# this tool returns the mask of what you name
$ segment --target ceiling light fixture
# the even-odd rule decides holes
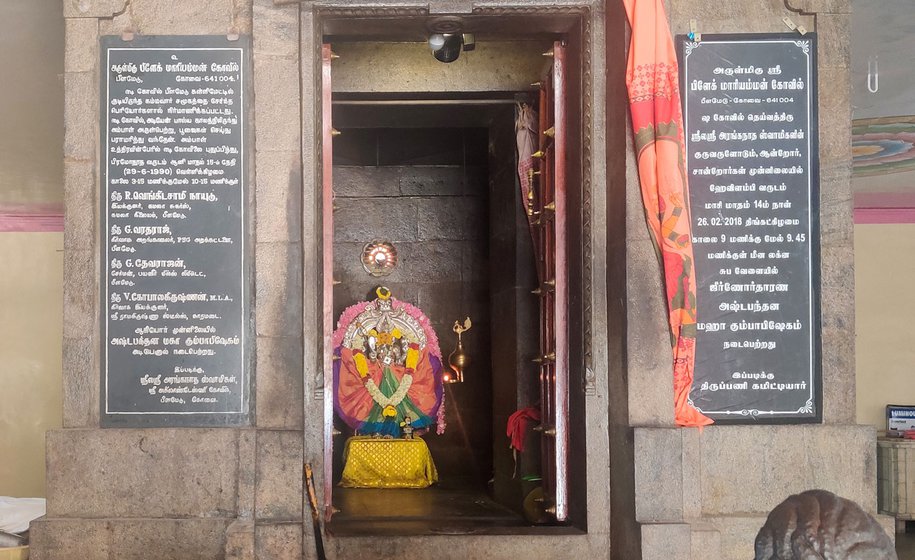
[[[452,33],[434,33],[429,38],[429,45],[435,58],[441,62],[448,63],[456,61],[459,57],[462,51],[469,51],[475,49],[475,42],[472,34]]]
[[[461,52],[474,50],[475,46],[474,34],[463,33],[463,20],[456,16],[443,16],[431,20],[427,23],[427,27],[430,32],[428,43],[434,57],[441,62],[450,63],[458,59]]]

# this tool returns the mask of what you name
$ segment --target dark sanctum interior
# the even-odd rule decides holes
[[[524,517],[524,498],[539,487],[540,461],[539,435],[529,430],[522,453],[512,453],[506,433],[507,418],[518,409],[540,404],[536,364],[531,362],[538,344],[537,301],[531,290],[537,283],[531,239],[518,182],[514,126],[516,107],[514,96],[492,100],[425,100],[395,104],[352,99],[334,103],[334,126],[343,133],[335,140],[333,156],[334,218],[335,317],[357,302],[374,298],[376,286],[388,286],[394,297],[418,306],[429,318],[440,342],[444,363],[457,342],[451,325],[471,316],[473,328],[461,337],[469,360],[462,383],[444,383],[447,429],[439,436],[434,429],[424,435],[438,472],[438,483],[427,489],[334,488],[333,531],[362,533],[373,528],[387,532],[477,532],[530,525],[533,519]],[[360,257],[367,242],[384,239],[396,248],[397,265],[389,275],[375,278],[365,272]],[[337,418],[335,428],[343,433],[335,440],[334,473],[336,484],[343,468],[343,440],[354,431]],[[530,511],[536,511],[535,495],[527,501]]]

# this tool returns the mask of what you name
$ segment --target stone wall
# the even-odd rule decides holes
[[[824,424],[800,426],[714,426],[699,432],[674,428],[669,339],[658,265],[644,222],[623,90],[626,26],[619,3],[575,2],[457,0],[384,10],[391,2],[235,0],[184,2],[152,0],[63,0],[66,20],[65,98],[64,429],[48,434],[48,517],[33,525],[33,555],[37,560],[66,558],[188,558],[312,558],[312,533],[303,523],[302,461],[310,461],[323,473],[324,421],[332,402],[324,392],[321,296],[326,279],[321,276],[320,66],[321,16],[333,9],[356,16],[448,12],[468,14],[475,6],[485,13],[503,6],[523,14],[538,6],[546,10],[581,10],[582,91],[574,110],[582,115],[582,223],[587,235],[580,247],[584,285],[582,307],[591,317],[585,345],[590,351],[589,388],[576,387],[585,441],[583,491],[588,534],[403,537],[387,544],[391,556],[426,551],[433,557],[526,557],[703,558],[747,558],[754,534],[780,493],[820,485],[874,508],[873,432],[854,425],[853,258],[849,183],[848,0],[740,0],[729,4],[707,0],[669,0],[672,31],[683,32],[694,17],[703,33],[783,31],[786,14],[819,34],[822,306]],[[143,34],[252,34],[254,71],[252,196],[255,268],[256,392],[254,425],[244,429],[99,429],[99,318],[98,163],[98,36],[128,31]],[[377,553],[377,539],[326,536],[331,557],[350,558]],[[432,226],[462,227],[437,218]],[[425,306],[419,289],[414,300]]]
[[[485,165],[486,130],[466,139],[478,144],[467,148],[480,154],[468,165],[335,166],[334,262],[335,279],[341,283],[334,288],[334,317],[338,317],[346,307],[374,297],[374,288],[380,285],[388,286],[396,298],[418,306],[428,316],[439,339],[445,365],[457,339],[452,331],[453,322],[471,316],[474,328],[463,337],[465,350],[472,361],[463,384],[446,385],[446,433],[425,437],[442,477],[464,477],[483,485],[491,476],[492,370],[490,356],[490,330],[488,182]],[[375,279],[362,268],[361,257],[364,245],[374,239],[391,240],[398,252],[398,264],[391,275]],[[400,134],[400,142],[409,142],[410,134]],[[347,141],[342,136],[334,146]],[[390,132],[380,134],[388,141]]]
[[[641,526],[641,558],[688,558],[681,554],[693,544],[694,556],[733,559],[752,557],[752,541],[770,509],[790,494],[812,488],[825,488],[859,502],[866,510],[875,511],[874,431],[871,427],[855,426],[852,206],[850,187],[849,3],[845,0],[770,2],[747,0],[725,4],[696,0],[672,0],[667,4],[672,33],[686,33],[691,19],[696,19],[701,33],[787,32],[782,18],[786,16],[818,34],[820,181],[821,312],[823,393],[823,425],[713,426],[700,431],[674,429],[669,344],[655,254],[644,223],[634,158],[629,156],[626,212],[628,241],[626,250],[627,378],[616,385],[628,393],[622,405],[629,419],[612,413],[617,448],[634,456],[634,504],[624,500],[616,510],[623,524],[634,518]],[[623,544],[613,557],[630,558],[637,543]],[[613,478],[630,475],[616,471]],[[635,443],[629,452],[629,436]]]
[[[540,397],[536,364],[530,361],[530,357],[538,353],[539,341],[538,300],[530,293],[537,283],[532,239],[518,181],[515,153],[514,110],[510,107],[495,118],[490,128],[490,260],[493,270],[500,273],[491,275],[490,284],[493,319],[492,340],[493,403],[492,412],[493,495],[497,501],[518,511],[525,497],[538,483],[522,482],[522,476],[541,473],[540,435],[531,431],[526,439],[524,452],[515,457],[507,445],[506,428],[509,417],[517,410],[537,403]]]
[[[64,250],[64,429],[48,433],[48,516],[32,525],[32,556],[39,559],[102,558],[225,558],[227,549],[250,559],[256,549],[263,558],[300,558],[302,546],[303,375],[304,334],[317,335],[302,328],[302,181],[299,6],[276,8],[271,0],[213,0],[177,3],[154,0],[63,0],[66,30],[64,167],[66,212]],[[99,36],[132,33],[149,35],[216,35],[247,34],[253,36],[254,102],[249,108],[251,159],[248,204],[255,209],[253,228],[256,352],[255,422],[246,429],[99,429],[99,239],[97,230],[99,201]]]
[[[385,16],[386,10],[363,12],[351,1],[206,0],[176,3],[163,0],[63,0],[66,21],[65,140],[64,429],[48,434],[49,477],[48,516],[33,525],[33,556],[38,559],[87,558],[292,558],[313,556],[313,535],[303,524],[302,461],[308,461],[322,474],[325,441],[324,420],[332,402],[324,392],[321,295],[326,278],[321,277],[320,165],[320,76],[321,16],[329,10]],[[254,425],[243,429],[99,429],[99,184],[99,36],[131,33],[150,35],[251,34],[253,47],[252,159],[249,204],[253,209],[255,368]],[[429,550],[430,554],[471,556],[482,549],[492,558],[515,558],[519,553],[593,556],[608,551],[607,485],[606,386],[598,364],[595,388],[584,412],[589,452],[585,460],[594,475],[586,480],[589,534],[528,537],[425,537],[400,539],[394,551]],[[527,14],[532,4],[581,15],[594,45],[603,44],[601,10],[588,11],[591,2],[524,2],[504,4],[514,14]],[[603,152],[595,149],[582,172],[593,179],[595,228],[603,227]],[[327,550],[340,559],[378,550],[375,539],[336,539],[327,534]],[[399,7],[390,13],[470,12],[471,2],[434,3],[416,9]],[[602,142],[603,106],[588,107],[588,130],[597,146]],[[491,81],[483,90],[501,89],[500,57],[481,57]],[[587,99],[603,99],[604,75],[595,71],[587,86]],[[604,315],[601,290],[590,294],[596,325]],[[596,364],[602,363],[605,333],[595,328]],[[593,49],[583,53],[586,65],[600,67],[603,56]],[[599,280],[604,263],[598,245],[590,245],[597,262],[593,272]],[[513,89],[535,80],[519,74],[512,77]],[[539,44],[530,60],[541,60]]]

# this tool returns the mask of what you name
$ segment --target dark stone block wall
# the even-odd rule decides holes
[[[508,418],[517,410],[527,406],[539,406],[539,369],[530,359],[538,353],[539,327],[538,297],[531,293],[538,283],[534,265],[533,244],[517,178],[513,110],[496,116],[490,127],[490,214],[493,218],[490,223],[490,254],[492,263],[500,263],[490,279],[491,298],[495,327],[492,336],[493,394],[497,396],[493,403],[493,450],[494,468],[493,497],[502,504],[520,511],[524,496],[541,483],[521,481],[524,476],[541,474],[540,435],[531,431],[525,439],[525,451],[514,458],[505,435]]]
[[[470,315],[474,326],[465,336],[464,346],[472,361],[463,384],[446,385],[446,419],[448,426],[445,434],[425,436],[443,480],[457,476],[483,483],[491,477],[491,402],[488,189],[485,162],[472,165],[334,165],[335,212],[334,217],[334,276],[339,283],[334,289],[334,311],[337,318],[346,307],[374,297],[374,288],[383,284],[391,289],[395,297],[420,307],[430,319],[439,338],[444,361],[455,347],[454,321]],[[341,152],[336,161],[378,161],[378,146],[386,146],[388,161],[454,161],[452,148],[422,142],[430,136],[423,130],[386,131],[382,140],[372,143],[373,136],[364,130],[351,135],[347,130],[334,144]],[[390,276],[374,278],[362,268],[361,255],[364,245],[376,238],[392,242],[398,251],[398,265]],[[485,132],[480,140],[485,154]],[[353,140],[346,146],[348,134]],[[453,139],[462,142],[462,135]]]

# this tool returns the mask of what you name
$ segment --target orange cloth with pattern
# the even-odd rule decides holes
[[[682,115],[678,83],[678,64],[668,23],[661,0],[623,0],[632,31],[626,77],[641,187],[647,222],[663,268],[673,349],[674,401],[676,424],[684,426],[701,426],[711,424],[712,420],[703,415],[688,402],[695,360],[696,324],[696,287],[690,223],[688,187],[685,169],[685,152]]]

